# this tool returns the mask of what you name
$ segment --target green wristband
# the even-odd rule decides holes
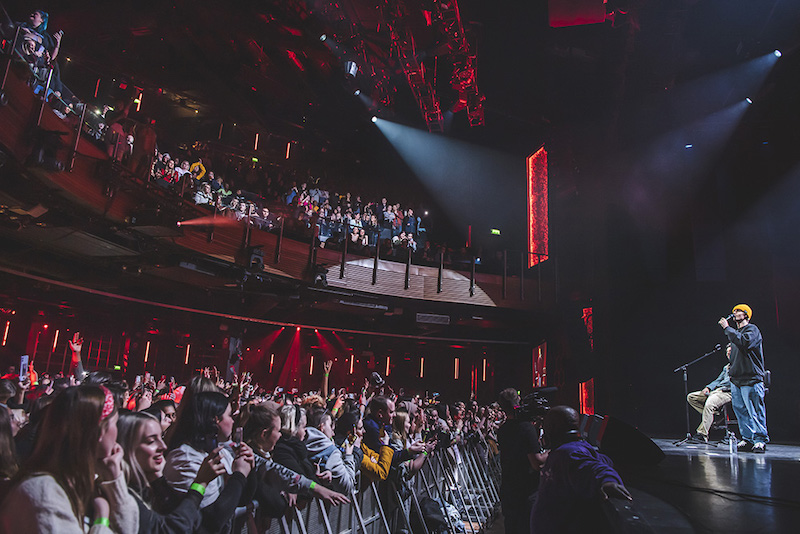
[[[108,527],[110,524],[110,522],[109,518],[105,517],[101,517],[94,520],[93,525],[100,525]]]
[[[197,483],[192,483],[190,487],[191,490],[195,490],[197,492],[202,496],[204,496],[206,489],[206,487],[201,484]]]
[[[316,484],[315,480],[314,482],[313,480],[310,485],[309,489],[312,490],[315,488]]]

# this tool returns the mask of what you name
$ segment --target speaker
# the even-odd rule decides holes
[[[549,23],[551,27],[561,27],[601,23],[606,20],[606,4],[604,0],[548,0]]]
[[[656,465],[664,459],[665,454],[651,439],[634,427],[614,417],[582,414],[580,426],[582,436],[592,445],[599,448],[600,452],[607,455],[616,463],[634,465]]]

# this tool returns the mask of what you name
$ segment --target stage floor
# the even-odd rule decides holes
[[[667,456],[658,466],[646,468],[620,467],[623,479],[634,495],[633,507],[655,532],[697,532],[701,533],[734,532],[787,533],[800,532],[800,447],[796,446],[769,444],[766,454],[730,453],[727,445],[713,446],[689,443],[675,447],[672,440],[655,440]]]

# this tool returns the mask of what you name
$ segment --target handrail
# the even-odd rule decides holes
[[[422,469],[407,482],[411,494],[404,499],[400,495],[395,482],[390,479],[379,483],[369,481],[359,472],[355,490],[350,493],[351,502],[337,510],[315,498],[303,509],[293,508],[278,520],[273,520],[268,528],[257,534],[305,534],[310,532],[329,534],[348,534],[372,532],[393,533],[402,527],[412,534],[430,534],[418,498],[425,497],[439,503],[450,534],[461,532],[476,534],[483,531],[496,519],[499,506],[499,496],[488,487],[498,485],[491,472],[485,473],[486,480],[479,479],[480,468],[465,465],[481,455],[476,442],[457,442],[448,448],[431,452]],[[253,520],[258,512],[256,502],[240,512],[230,534],[256,534],[247,530],[246,524],[255,524]],[[397,500],[398,518],[389,518],[386,498]],[[460,508],[462,525],[454,521],[447,511],[448,506]],[[420,522],[411,521],[412,512]],[[244,520],[245,514],[251,514],[250,521]]]

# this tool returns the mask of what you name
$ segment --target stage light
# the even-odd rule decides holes
[[[372,116],[371,121],[374,123],[378,122],[377,121],[377,117],[376,116]]]
[[[146,364],[148,360],[149,356],[150,347],[150,343],[149,339],[146,343],[146,347],[144,357],[144,363]]]
[[[296,331],[299,332],[301,328],[298,326],[297,328],[296,326]]]
[[[190,349],[191,345],[189,344],[187,344],[185,354],[185,359],[184,364],[187,365],[188,365],[189,358],[190,354]]]
[[[686,149],[690,149],[693,148],[693,144],[686,144],[684,148]]]
[[[782,55],[781,51],[776,49],[773,53],[775,57],[780,58]]]
[[[344,66],[346,76],[352,77],[356,77],[358,70],[358,64],[353,61],[345,61]]]
[[[354,92],[354,96],[359,96],[361,93],[360,89],[356,89]]]
[[[324,34],[321,34],[319,38],[322,42],[326,41],[327,37],[327,35],[323,33]]]
[[[744,99],[746,100],[745,101],[750,105],[754,104],[753,103],[752,99],[748,97]]]

